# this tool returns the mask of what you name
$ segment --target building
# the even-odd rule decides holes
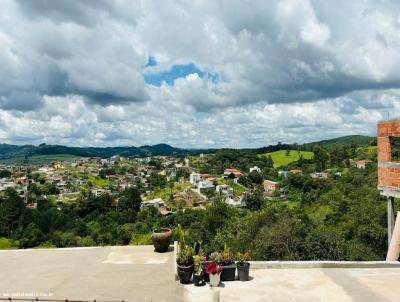
[[[255,166],[249,169],[249,173],[253,172],[254,171],[258,172],[259,174],[261,172],[260,168],[257,166]]]
[[[216,187],[216,191],[226,195],[229,197],[233,197],[234,193],[233,188],[231,186],[224,184],[223,185],[219,185]]]
[[[273,192],[274,191],[279,190],[279,184],[276,182],[269,180],[264,180],[263,183],[264,190],[267,191]]]
[[[224,175],[227,176],[233,175],[236,179],[237,178],[243,175],[242,172],[235,168],[228,168],[224,170]]]
[[[310,176],[315,179],[328,179],[326,178],[330,177],[330,174],[325,172],[314,172],[316,173],[311,173]]]
[[[293,169],[289,171],[291,172],[289,173],[294,174],[303,174],[303,170],[301,169]]]
[[[366,165],[370,163],[372,161],[366,160],[350,160],[350,162],[351,166],[356,167],[360,169],[365,169]]]
[[[289,176],[289,172],[284,170],[279,170],[278,172],[278,176],[283,177],[285,178]]]
[[[400,125],[400,119],[396,120],[385,121],[378,123],[378,136],[377,140],[378,144],[378,188],[383,196],[400,198],[400,161],[398,157],[399,151]]]
[[[204,179],[206,180],[202,180],[198,182],[198,189],[203,189],[214,188],[214,182],[208,179]]]
[[[199,173],[193,172],[190,175],[190,181],[189,179],[190,184],[194,185],[198,185],[197,184],[201,179],[201,175]]]
[[[164,201],[160,198],[156,198],[151,200],[142,202],[141,206],[141,210],[142,209],[146,207],[153,207],[157,209],[164,207],[165,207],[165,205]]]

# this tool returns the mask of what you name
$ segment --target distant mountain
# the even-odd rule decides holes
[[[308,143],[305,145],[311,145],[318,144],[324,147],[329,147],[335,144],[338,145],[342,145],[351,144],[353,140],[356,144],[361,145],[367,145],[371,143],[371,141],[375,141],[376,144],[376,137],[367,136],[359,135],[347,135],[349,136],[345,136],[331,139],[323,140],[315,142]]]
[[[22,146],[6,144],[0,144],[0,160],[15,162],[29,161],[29,158],[36,156],[57,155],[69,155],[81,157],[110,157],[116,155],[136,157],[163,155],[194,155],[202,153],[211,153],[219,149],[182,149],[173,147],[167,144],[147,145],[137,147],[133,146],[111,147],[72,147],[60,145],[54,145],[40,144],[39,146],[29,145],[22,145]],[[350,135],[337,138],[303,144],[308,150],[315,144],[319,144],[325,147],[328,147],[334,144],[339,145],[350,144],[353,140],[359,145],[365,145],[370,144],[373,140],[377,141],[375,137],[356,135]],[[260,148],[252,149],[243,149],[257,153],[265,153],[288,149],[292,148],[292,145],[279,143],[276,145],[272,145]]]
[[[42,144],[38,146],[28,145],[20,146],[16,145],[0,144],[0,160],[18,158],[19,160],[22,158],[28,159],[30,157],[37,155],[50,155],[67,154],[82,157],[110,157],[115,155],[128,156],[135,156],[139,157],[161,155],[178,155],[197,154],[201,152],[207,152],[207,150],[187,150],[173,147],[167,144],[147,145],[139,147],[132,146],[116,147],[71,147],[59,145],[52,145]]]

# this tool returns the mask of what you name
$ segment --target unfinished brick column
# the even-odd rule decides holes
[[[378,134],[377,138],[378,146],[378,188],[381,192],[382,195],[396,197],[400,197],[400,162],[393,162],[391,156],[391,152],[390,137],[400,137],[400,120],[395,120],[391,121],[386,121],[378,123]]]
[[[385,121],[378,123],[378,131],[377,135],[378,149],[378,188],[381,194],[387,197],[387,217],[388,239],[388,246],[387,261],[395,261],[399,258],[400,246],[400,224],[399,226],[400,220],[398,216],[394,227],[394,220],[393,205],[395,197],[400,197],[400,162],[396,159],[392,158],[392,149],[391,142],[393,142],[393,137],[400,137],[400,120],[392,120],[390,121]],[[396,236],[392,236],[393,228],[397,230]]]

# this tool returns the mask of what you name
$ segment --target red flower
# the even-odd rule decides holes
[[[208,263],[205,269],[208,274],[220,274],[222,270],[222,267],[215,262],[213,261],[212,261]]]

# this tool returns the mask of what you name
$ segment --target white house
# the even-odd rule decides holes
[[[198,184],[198,188],[201,189],[214,188],[214,183],[211,181],[207,179],[205,180],[199,181]]]
[[[249,171],[250,173],[254,171],[255,171],[259,173],[261,172],[260,168],[257,166],[255,166],[249,169]]]
[[[201,180],[201,175],[199,173],[193,172],[190,175],[190,184],[195,185]]]
[[[233,197],[233,192],[234,194],[233,188],[228,185],[224,185],[226,184],[222,185],[218,185],[216,188],[216,191],[226,195],[229,197]]]
[[[146,207],[153,207],[158,209],[162,207],[165,207],[165,205],[164,201],[160,198],[156,198],[151,200],[142,202],[141,206],[141,210],[142,209]]]

